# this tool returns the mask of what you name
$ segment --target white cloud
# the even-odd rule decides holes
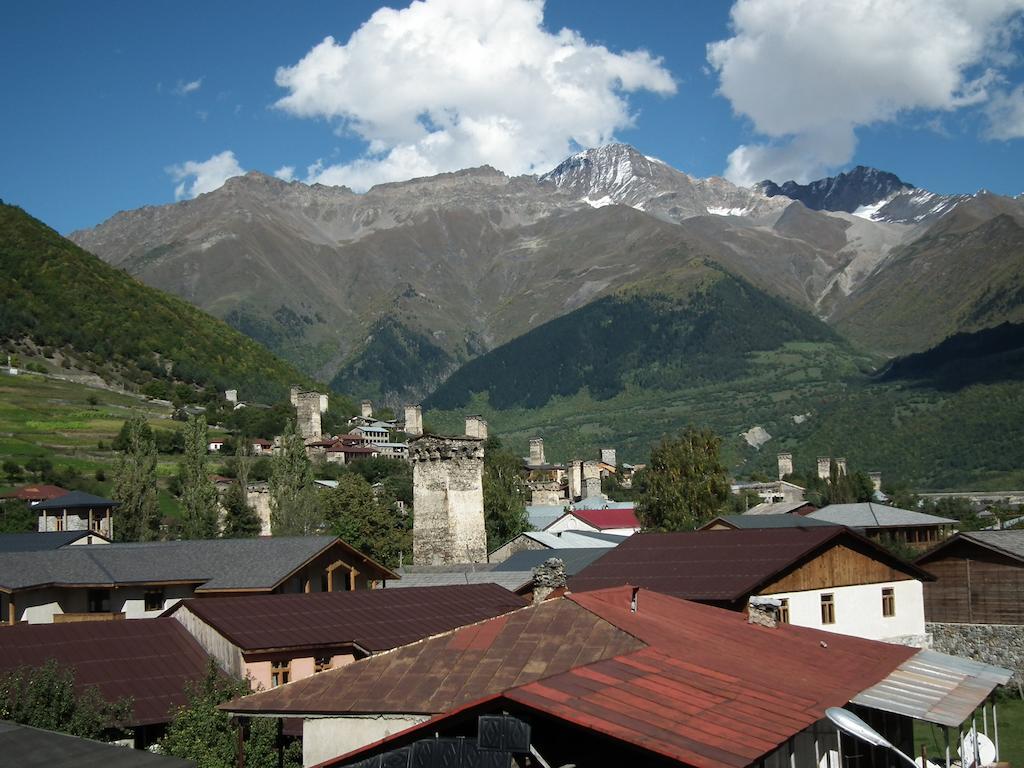
[[[750,118],[756,131],[769,139],[764,143],[741,145],[730,154],[726,177],[745,185],[765,178],[807,181],[851,160],[856,146],[856,127],[894,120],[910,110],[949,111],[986,102],[1002,77],[1001,69],[1014,62],[1011,44],[1020,31],[1018,14],[1024,7],[1024,0],[834,0],[737,0],[731,11],[733,37],[708,45],[708,60],[719,76],[719,92],[730,101],[735,112]]]
[[[665,95],[675,93],[675,82],[660,60],[643,51],[614,53],[565,28],[555,34],[544,30],[542,0],[417,0],[404,10],[380,9],[343,44],[327,37],[293,66],[278,69],[275,82],[289,92],[276,105],[295,116],[330,119],[367,142],[367,155],[350,163],[324,167],[315,163],[308,180],[364,188],[374,184],[487,163],[512,174],[547,170],[572,151],[575,145],[594,146],[611,140],[615,131],[634,122],[625,94],[643,89]]]
[[[289,182],[293,181],[295,178],[295,170],[294,166],[289,166],[285,165],[278,169],[274,172],[274,176],[279,179]]]
[[[201,88],[204,77],[201,77],[195,80],[187,82],[179,81],[175,89],[175,93],[179,95],[186,95],[199,90]]]
[[[1021,85],[1009,92],[1001,91],[994,95],[986,110],[990,123],[987,134],[990,138],[1005,140],[1019,138],[1024,138],[1024,85]]]
[[[167,172],[178,184],[175,189],[175,199],[192,198],[219,188],[229,178],[245,174],[231,149],[212,156],[205,161],[190,161],[167,168]]]

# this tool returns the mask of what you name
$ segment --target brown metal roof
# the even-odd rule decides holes
[[[192,599],[178,604],[169,613],[185,610],[192,612],[244,651],[291,648],[339,646],[352,644],[371,652],[385,650],[524,607],[523,598],[496,584],[467,585],[327,593],[264,595]]]
[[[186,703],[185,686],[187,682],[201,679],[206,671],[209,657],[181,624],[171,618],[79,622],[62,624],[24,624],[0,629],[0,674],[22,666],[40,666],[54,658],[63,666],[74,667],[77,686],[95,685],[106,699],[113,701],[129,695],[134,700],[133,726],[168,722],[173,709]]]
[[[900,560],[869,540],[842,527],[831,526],[807,528],[698,531],[673,533],[642,533],[633,535],[572,578],[569,583],[572,592],[582,592],[630,584],[685,599],[712,602],[731,602],[745,598],[789,569],[837,543],[851,546],[919,579],[930,580],[931,576],[915,566]]]
[[[643,647],[639,640],[571,601],[556,599],[418,642],[223,705],[224,709],[237,713],[330,714],[381,713],[440,713],[504,690]]]

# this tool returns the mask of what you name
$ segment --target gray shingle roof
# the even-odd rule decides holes
[[[73,491],[65,495],[46,501],[39,502],[32,507],[33,510],[57,510],[77,508],[103,508],[120,506],[119,502],[79,491]]]
[[[794,510],[809,504],[808,502],[802,500],[798,501],[770,502],[760,503],[747,510],[744,514],[749,515],[771,515],[786,514],[790,513]]]
[[[521,572],[530,572],[550,558],[557,558],[563,561],[567,576],[573,576],[610,551],[612,548],[605,547],[601,548],[585,548],[530,550],[518,552],[496,566],[495,575],[508,571]]]
[[[834,526],[838,524],[825,520],[821,520],[807,516],[803,516],[791,514],[746,514],[742,515],[722,515],[715,518],[735,528],[744,529],[796,528],[830,526]]]
[[[9,721],[0,721],[0,751],[4,756],[5,764],[14,765],[24,768],[61,768],[65,766],[119,768],[194,768],[194,762],[140,750],[132,749],[14,723]]]
[[[15,533],[0,534],[0,553],[24,552],[54,550],[67,546],[81,538],[88,536],[92,536],[106,540],[101,534],[87,530],[80,530],[76,531],[46,532]]]
[[[445,572],[413,573],[403,574],[400,580],[386,582],[386,588],[397,588],[454,585],[459,584],[482,584],[487,583],[496,584],[509,590],[514,591],[531,582],[533,577],[532,570],[518,571],[498,571],[494,570],[474,571],[453,570]]]
[[[899,527],[937,525],[957,525],[957,520],[902,509],[870,502],[828,505],[806,516],[856,528]]]
[[[298,567],[322,551],[337,539],[328,536],[223,539],[114,544],[92,547],[72,547],[51,551],[10,553],[0,559],[0,586],[16,589],[48,584],[79,585],[183,581],[200,583],[203,590],[224,589],[271,589]]]
[[[997,548],[1017,557],[1024,559],[1024,530],[1013,530],[981,531],[960,533],[961,538],[975,541],[985,546]]]

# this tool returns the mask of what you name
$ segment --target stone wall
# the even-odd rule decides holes
[[[944,653],[973,659],[977,661],[1004,667],[1014,670],[1014,677],[1010,684],[1019,687],[1024,685],[1024,626],[1019,625],[928,623],[925,628],[931,636],[933,649]]]
[[[425,436],[409,442],[409,453],[413,466],[414,505],[413,557],[415,565],[487,562],[482,483],[484,450],[482,441],[474,438]]]

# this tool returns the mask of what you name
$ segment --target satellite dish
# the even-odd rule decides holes
[[[978,733],[972,728],[964,737],[958,751],[963,766],[975,766],[975,740],[977,740],[977,752],[981,766],[994,764],[996,757],[996,751],[994,743],[986,735]]]

